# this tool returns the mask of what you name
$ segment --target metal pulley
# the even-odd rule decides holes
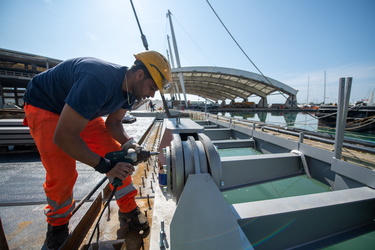
[[[166,164],[167,172],[167,188],[168,194],[172,196],[174,201],[177,203],[184,188],[186,182],[190,175],[208,173],[210,174],[215,184],[220,188],[221,184],[221,164],[220,157],[215,147],[207,136],[203,134],[196,134],[188,136],[183,141],[180,134],[173,134],[173,139],[170,148],[168,145],[165,149]]]

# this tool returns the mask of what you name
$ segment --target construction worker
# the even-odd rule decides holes
[[[122,120],[126,113],[132,106],[136,100],[153,97],[155,92],[167,88],[171,79],[171,71],[169,63],[163,55],[154,51],[146,51],[134,55],[136,59],[133,66],[129,68],[89,57],[70,59],[36,76],[30,81],[24,96],[25,105],[24,110],[26,115],[24,124],[29,126],[30,132],[36,144],[46,171],[46,178],[44,186],[48,204],[45,209],[48,227],[44,246],[48,249],[57,249],[63,244],[69,233],[68,224],[74,208],[73,190],[77,177],[76,160],[93,167],[97,171],[107,175],[110,179],[117,177],[123,181],[123,185],[118,188],[115,195],[119,210],[119,220],[130,220],[130,227],[139,230],[143,230],[149,227],[148,221],[135,202],[137,191],[131,184],[131,174],[135,171],[134,166],[128,163],[120,162],[114,165],[109,160],[104,158],[106,153],[128,148],[138,148],[136,141],[125,132],[122,124]],[[101,116],[108,115],[105,121]]]

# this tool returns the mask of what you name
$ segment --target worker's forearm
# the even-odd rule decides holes
[[[113,138],[121,144],[125,143],[125,142],[131,137],[127,135],[123,127],[122,123],[106,123],[106,126],[109,133]]]

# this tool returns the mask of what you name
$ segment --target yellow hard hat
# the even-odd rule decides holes
[[[158,52],[154,51],[145,51],[134,55],[136,59],[140,61],[145,65],[154,81],[159,89],[159,90],[162,94],[164,90],[170,87],[170,83],[172,79],[171,70],[171,69],[170,65],[168,61],[163,55]]]

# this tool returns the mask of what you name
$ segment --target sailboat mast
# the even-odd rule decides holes
[[[324,91],[323,104],[325,104],[326,96],[326,71],[324,71]]]
[[[308,77],[308,81],[307,92],[307,98],[306,103],[308,106],[309,102],[309,89],[310,81],[310,77]]]

